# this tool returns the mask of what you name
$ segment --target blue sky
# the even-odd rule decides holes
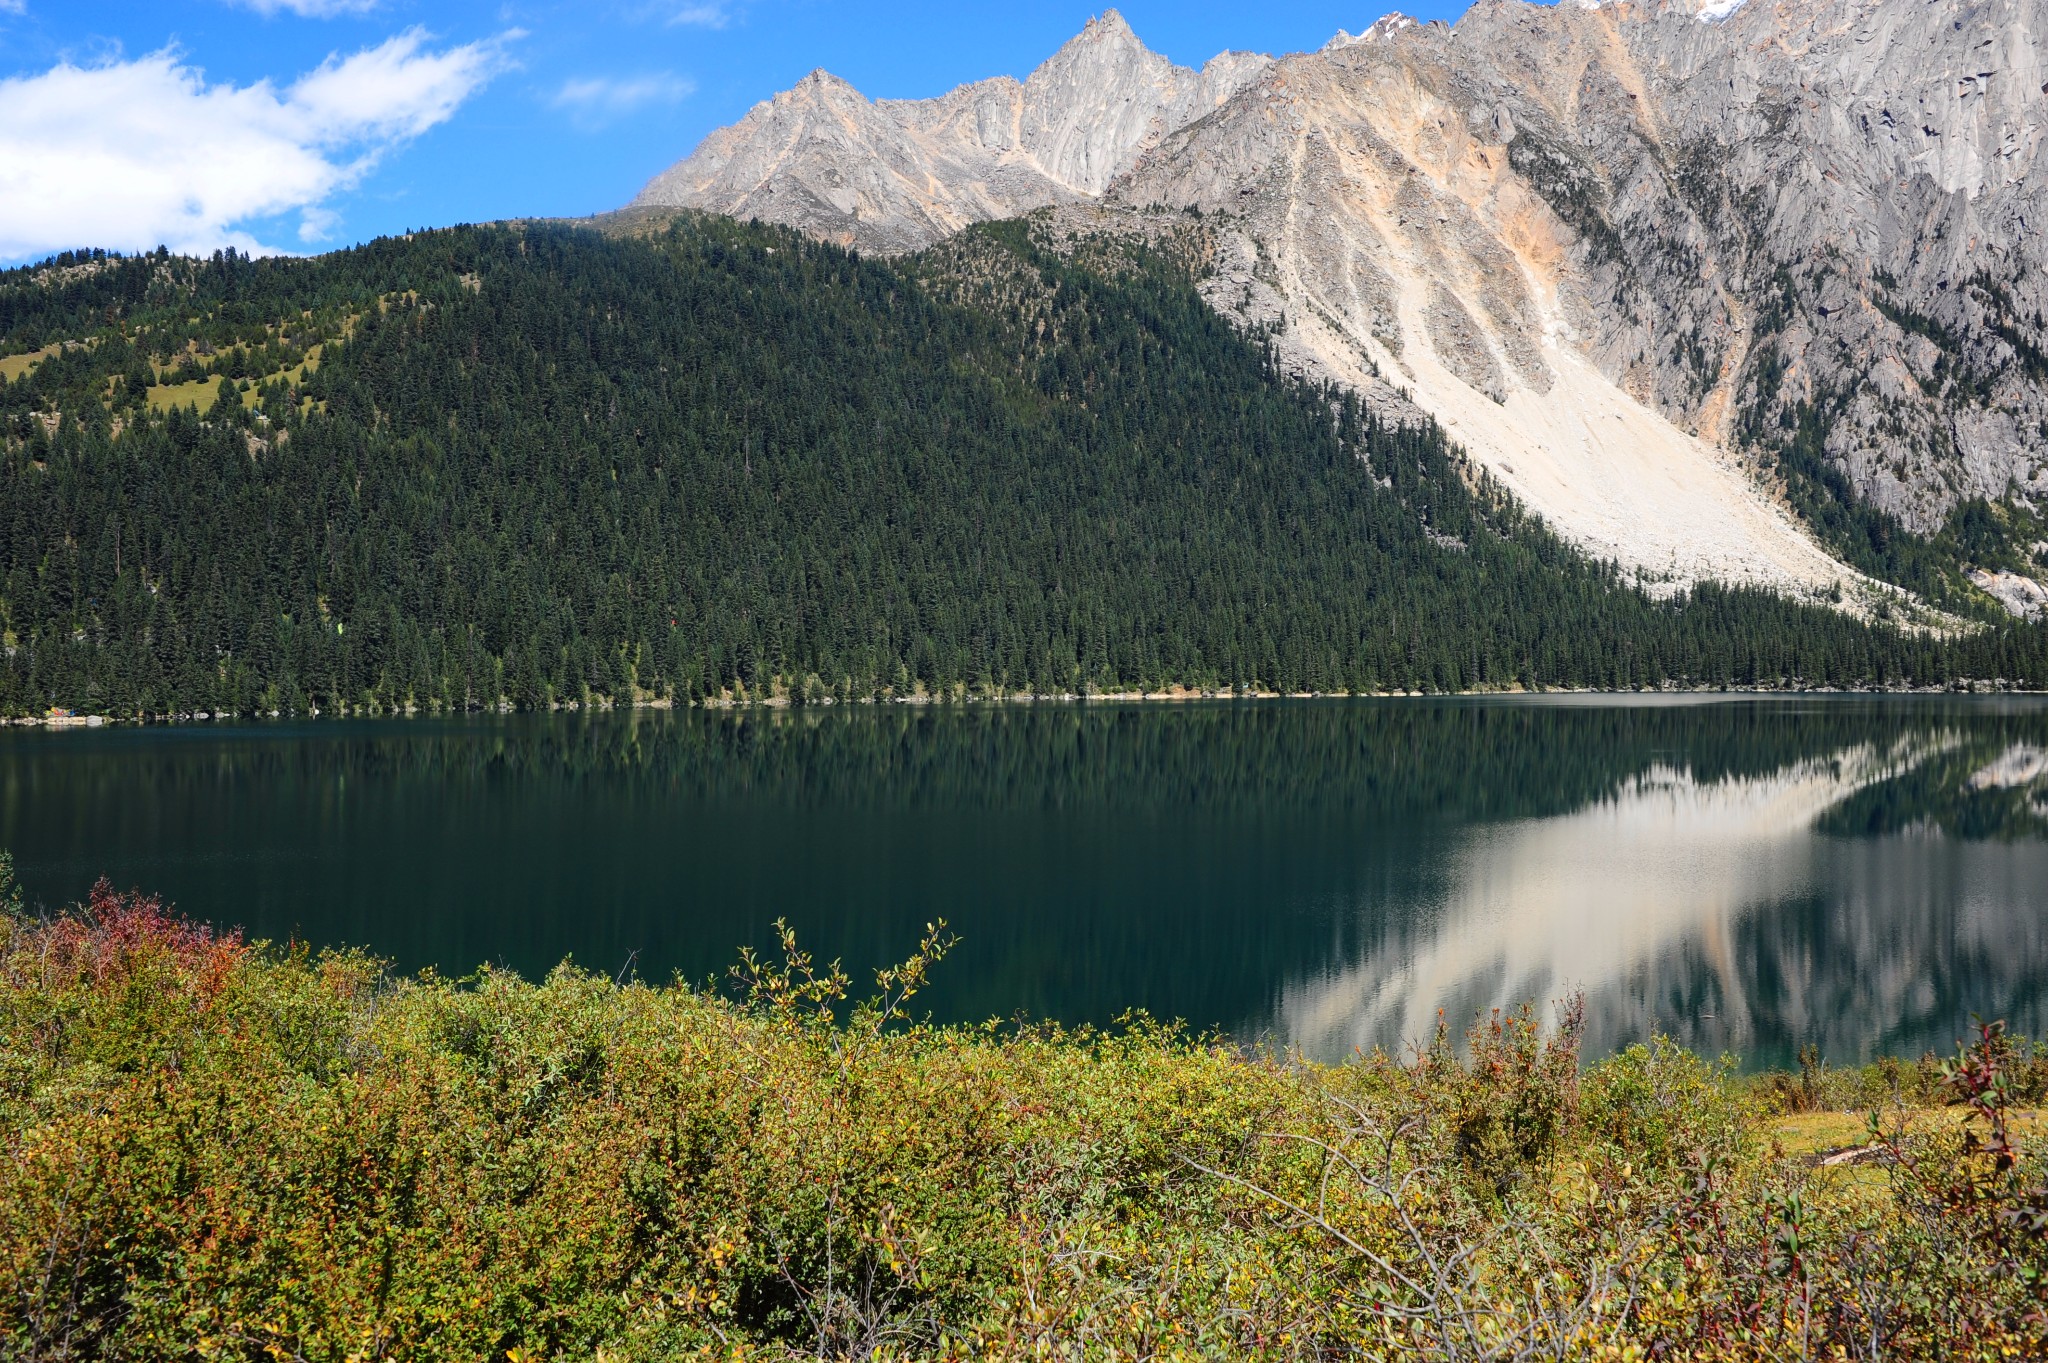
[[[685,155],[704,134],[821,65],[874,96],[923,97],[994,73],[1026,74],[1103,6],[1059,0],[1001,4],[839,0],[50,0],[0,0],[0,262],[32,259],[73,246],[321,250],[412,227],[526,215],[580,215],[622,205],[652,174]],[[1280,52],[1317,47],[1340,28],[1357,31],[1394,6],[1422,18],[1455,18],[1462,3],[1310,0],[1262,4],[1133,0],[1118,7],[1147,45],[1191,66],[1228,47]]]

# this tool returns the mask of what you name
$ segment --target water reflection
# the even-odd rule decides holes
[[[1946,1045],[1975,1008],[2048,1032],[2048,708],[2027,700],[1629,701],[1583,698],[1566,702],[1444,701],[597,716],[0,734],[0,844],[16,851],[31,895],[48,904],[79,898],[98,874],[160,890],[189,912],[272,937],[364,945],[399,964],[462,973],[487,960],[539,974],[567,955],[598,968],[707,979],[786,916],[814,948],[859,970],[893,959],[931,918],[947,916],[966,939],[927,997],[942,1018],[1034,1015],[1106,1023],[1130,1007],[1295,1044],[1322,1056],[1423,1035],[1436,1016],[1585,988],[1599,1048],[1660,1030],[1771,1062],[1814,1040],[1837,1056]]]
[[[1572,814],[1477,827],[1453,857],[1446,890],[1432,913],[1354,961],[1288,982],[1277,1004],[1277,1031],[1305,1051],[1326,1057],[1375,1046],[1398,1050],[1430,1034],[1439,1010],[1455,1022],[1495,1007],[1586,993],[1590,1044],[1605,1051],[1659,1029],[1696,1046],[1782,1062],[1799,1043],[1812,1040],[1841,1059],[1932,1044],[1960,1010],[1977,1009],[2039,1028],[2039,972],[2048,950],[2048,749],[2012,742],[1988,760],[1965,728],[1911,731],[1882,748],[1867,742],[1766,774],[1705,780],[1661,763]]]

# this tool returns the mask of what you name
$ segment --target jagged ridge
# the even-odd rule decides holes
[[[1197,75],[1148,52],[1112,12],[1024,81],[983,81],[933,101],[872,103],[823,75],[757,109],[651,185],[640,201],[762,217],[875,251],[917,250],[974,221],[1093,199],[1110,210],[1199,209],[1218,232],[1212,304],[1274,334],[1291,367],[1353,385],[1386,410],[1431,412],[1493,473],[1582,546],[1673,584],[1705,577],[1768,583],[1883,611],[1884,596],[1815,545],[1784,499],[1842,495],[1922,534],[1985,501],[1997,534],[1962,537],[1975,578],[2019,613],[2039,608],[2036,500],[2048,495],[2048,347],[2037,160],[2048,113],[2044,0],[1983,0],[1933,6],[1900,0],[1649,0],[1552,6],[1481,0],[1454,27],[1393,16],[1310,53],[1273,60],[1228,53]]]
[[[1197,73],[1146,49],[1114,9],[1090,24],[1022,82],[1006,76],[965,85],[935,99],[870,101],[851,86],[821,70],[754,109],[738,124],[711,134],[690,157],[649,182],[632,206],[693,208],[791,225],[842,245],[886,253],[920,249],[969,224],[1096,196],[1162,136],[1214,108],[1272,62],[1268,57],[1226,51]]]

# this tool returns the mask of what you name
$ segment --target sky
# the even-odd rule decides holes
[[[821,66],[875,97],[925,97],[992,74],[1025,75],[1100,10],[1101,0],[1007,3],[846,0],[0,0],[0,263],[20,263],[77,247],[313,253],[408,229],[522,216],[580,216],[624,205],[653,174],[687,155],[705,134]],[[1229,47],[1279,53],[1317,48],[1340,28],[1358,31],[1393,7],[1389,0],[1126,0],[1120,10],[1149,47],[1192,66]],[[1423,19],[1457,17],[1457,0],[1412,0],[1398,7]]]

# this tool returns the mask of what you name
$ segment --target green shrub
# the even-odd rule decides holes
[[[244,944],[101,886],[77,915],[0,921],[0,1357],[31,1359],[455,1360],[745,1358],[1692,1358],[2040,1356],[2042,1352],[2043,1169],[2011,1111],[2031,1052],[1995,1034],[1949,1067],[1946,1089],[1976,1120],[1873,1129],[1883,1168],[1814,1169],[1759,1140],[1757,1090],[1661,1039],[1580,1071],[1575,1006],[1546,1035],[1527,1010],[1480,1020],[1461,1051],[1444,1036],[1409,1064],[1379,1055],[1336,1068],[1282,1062],[1137,1018],[1112,1031],[923,1025],[911,1006],[949,942],[941,926],[857,1004],[843,971],[811,961],[787,935],[775,960],[745,957],[728,993],[620,982],[565,966],[538,983],[490,970],[461,981],[395,978],[368,957]]]
[[[1529,1179],[1547,1171],[1560,1144],[1575,1134],[1579,1113],[1579,1044],[1583,1034],[1584,1000],[1576,997],[1561,1008],[1557,1031],[1546,1039],[1529,1004],[1511,1013],[1497,1010],[1468,1030],[1463,1058],[1451,1044],[1448,1022],[1440,1014],[1434,1038],[1414,1069],[1417,1101],[1441,1120],[1466,1178],[1482,1197],[1505,1198]]]
[[[1754,1108],[1736,1083],[1733,1056],[1712,1064],[1659,1034],[1646,1043],[1636,1044],[1592,1067],[1583,1081],[1581,1110],[1589,1135],[1609,1147],[1613,1155],[1647,1172],[1661,1173],[1680,1168],[1702,1155],[1726,1160],[1737,1156],[1754,1127]]]

